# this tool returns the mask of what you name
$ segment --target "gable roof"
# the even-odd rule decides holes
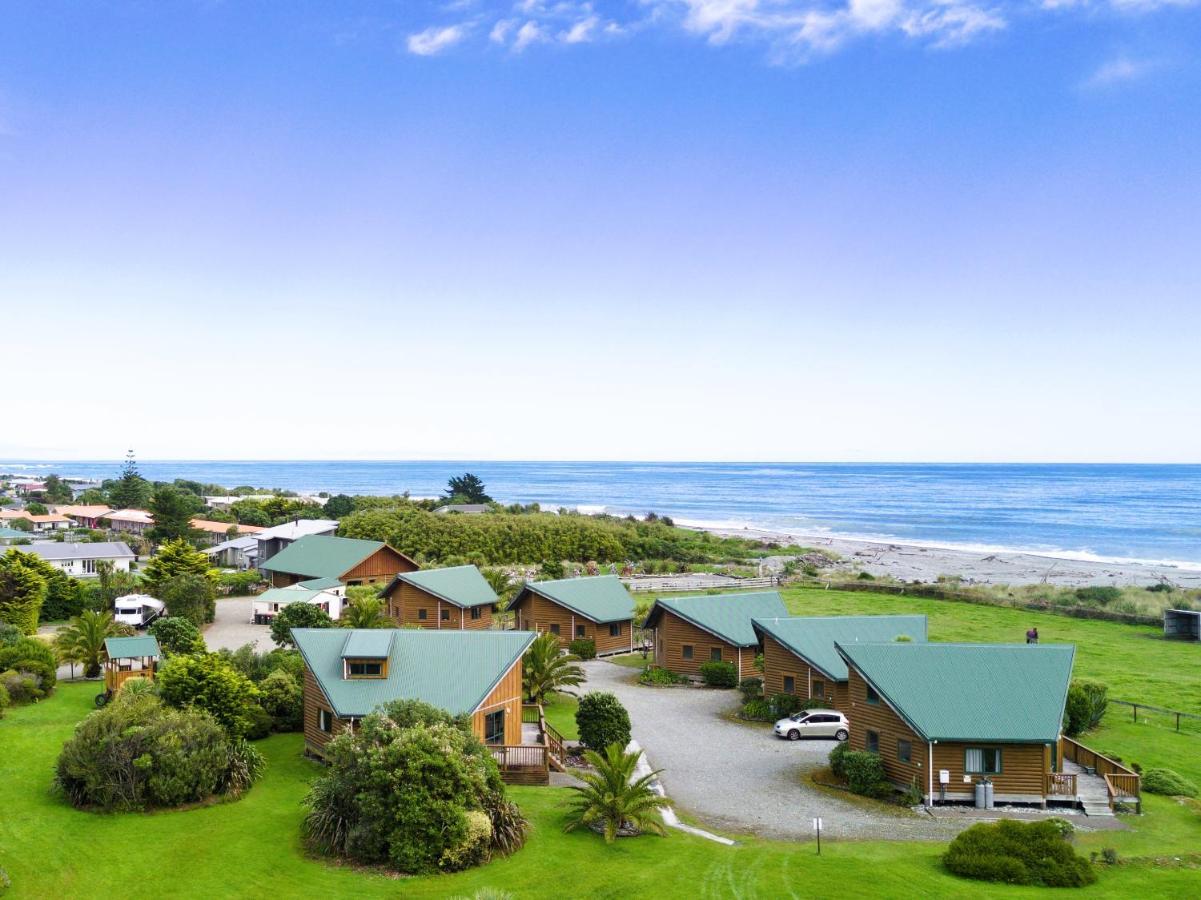
[[[399,573],[395,578],[382,592],[382,596],[390,596],[400,582],[405,582],[427,593],[461,608],[496,604],[498,597],[476,566],[466,565],[436,569],[429,569],[408,573]]]
[[[311,519],[299,519],[268,528],[258,533],[258,539],[263,540],[280,539],[295,540],[307,535],[318,534],[327,534],[337,529],[339,523],[335,520]]]
[[[88,518],[100,518],[113,510],[106,505],[88,505],[70,504],[68,505],[57,505],[52,507],[52,511],[69,517]]]
[[[154,525],[154,520],[153,515],[147,511],[143,510],[130,508],[111,511],[100,517],[111,521],[121,521],[139,524]]]
[[[1053,742],[1059,737],[1074,658],[1074,646],[1065,644],[865,643],[839,645],[839,652],[920,736],[930,741]]]
[[[777,590],[744,593],[665,598],[658,599],[650,609],[644,627],[654,627],[664,609],[734,646],[747,647],[758,644],[758,637],[752,624],[753,619],[787,618],[788,612]]]
[[[227,550],[235,550],[246,551],[253,550],[257,552],[258,541],[256,536],[250,535],[233,538],[226,540],[205,549],[201,551],[211,555]]]
[[[327,590],[309,588],[298,585],[293,585],[288,587],[278,588],[271,588],[253,597],[253,603],[279,603],[283,605],[300,602],[309,603],[318,603],[339,598]]]
[[[394,632],[394,629],[355,629],[348,634],[342,647],[341,658],[345,659],[360,658],[383,659],[389,655]]]
[[[634,613],[634,600],[616,575],[604,575],[525,583],[506,609],[512,609],[529,594],[537,594],[573,612],[599,624],[630,620]]]
[[[192,528],[212,534],[227,534],[231,527],[235,529],[235,533],[241,535],[248,535],[257,534],[263,531],[262,527],[210,520],[198,518],[192,518],[189,523]]]
[[[385,542],[321,535],[307,535],[299,538],[268,559],[261,567],[265,570],[305,576],[310,578],[325,577],[338,578],[385,546]]]
[[[39,541],[13,549],[34,554],[47,561],[57,561],[91,559],[134,559],[135,555],[125,542],[73,542]]]
[[[141,635],[126,637],[106,637],[104,643],[106,654],[110,659],[123,658],[150,657],[161,658],[161,651],[156,638],[150,635]]]
[[[313,591],[323,591],[328,589],[339,588],[343,587],[342,583],[338,578],[330,577],[319,577],[299,582],[290,587],[307,589]]]
[[[365,716],[380,705],[398,699],[419,699],[456,715],[474,712],[535,639],[534,633],[521,631],[409,629],[365,630],[390,636],[386,678],[343,679],[343,653],[349,639],[347,629],[292,629],[292,638],[336,714],[341,718]],[[352,630],[351,636],[363,630]]]
[[[768,634],[785,647],[831,679],[845,682],[848,677],[847,665],[838,652],[836,644],[850,644],[862,642],[876,643],[893,641],[898,635],[905,635],[917,642],[927,642],[927,617],[923,615],[881,615],[877,616],[795,617],[754,620],[753,625],[756,631]]]

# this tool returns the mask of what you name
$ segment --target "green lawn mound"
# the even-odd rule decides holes
[[[1198,792],[1197,785],[1173,770],[1164,768],[1150,768],[1142,773],[1142,788],[1146,792],[1170,796],[1197,797]]]
[[[1071,826],[1060,819],[1030,823],[1004,821],[974,825],[955,838],[943,858],[944,866],[953,873],[965,878],[1018,885],[1054,887],[1082,887],[1096,882],[1096,875],[1089,861],[1075,852],[1069,841]]]

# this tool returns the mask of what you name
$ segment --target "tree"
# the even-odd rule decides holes
[[[333,621],[325,610],[318,605],[301,602],[294,602],[285,606],[275,615],[270,626],[272,639],[281,648],[294,646],[290,632],[292,628],[329,628],[334,626]]]
[[[88,488],[81,493],[78,498],[79,503],[85,505],[108,505],[108,499],[103,490],[96,488]]]
[[[631,736],[631,725],[627,711],[615,695],[605,692],[589,692],[580,699],[575,718],[581,743],[591,750],[602,751],[614,744],[623,749],[629,744]]]
[[[1072,738],[1099,725],[1107,709],[1107,686],[1098,682],[1082,679],[1076,679],[1071,682],[1067,695],[1065,706],[1065,733]]]
[[[461,476],[451,477],[448,481],[448,486],[444,496],[447,502],[479,504],[492,502],[492,498],[486,493],[485,485],[481,479],[470,473],[465,473]]]
[[[29,555],[10,548],[0,559],[0,622],[6,622],[16,627],[26,634],[32,634],[36,632],[40,611],[48,589],[47,581],[30,561]]]
[[[73,498],[73,492],[69,485],[56,474],[50,474],[45,481],[45,488],[42,493],[47,502],[55,504],[69,504]]]
[[[259,691],[252,682],[216,653],[172,656],[160,667],[156,677],[159,692],[165,702],[177,708],[191,707],[208,711],[232,736],[243,737],[255,723],[255,711],[258,707]]]
[[[546,697],[553,692],[583,683],[585,676],[584,670],[578,665],[575,657],[561,653],[557,636],[548,632],[540,635],[531,643],[523,658],[523,685],[527,698],[533,703],[543,703]]]
[[[333,519],[339,519],[355,511],[355,505],[353,499],[345,494],[338,494],[329,498],[325,503],[323,508],[325,515]]]
[[[75,617],[56,635],[55,644],[61,658],[67,661],[80,663],[83,667],[85,677],[95,677],[100,674],[102,665],[107,658],[105,647],[105,638],[128,633],[128,629],[114,621],[112,614],[106,611],[98,612],[88,610]]]
[[[259,685],[261,695],[260,702],[265,711],[272,717],[274,730],[284,732],[299,731],[303,730],[303,690],[299,681],[290,674],[282,670],[276,670],[267,676]]]
[[[206,646],[198,628],[190,618],[178,614],[157,619],[148,630],[151,635],[155,637],[165,655],[205,652]]]
[[[42,503],[35,501],[26,504],[25,511],[34,516],[40,516],[49,514],[46,506]]]
[[[172,618],[182,617],[198,627],[213,621],[215,617],[216,602],[212,581],[205,577],[191,572],[170,577],[157,585],[157,596],[165,605]]]
[[[372,629],[393,627],[392,621],[384,615],[384,603],[379,597],[358,597],[351,600],[342,613],[340,624],[344,627],[360,629]]]
[[[27,518],[21,517],[10,521],[10,525],[14,530],[18,530],[26,532],[33,532],[33,524],[31,520]]]
[[[148,508],[154,518],[154,526],[147,532],[152,541],[184,540],[193,537],[197,532],[191,525],[191,519],[199,511],[200,501],[193,495],[185,493],[171,485],[162,485],[155,489]]]
[[[513,587],[513,580],[509,574],[501,569],[492,568],[482,569],[481,573],[491,588],[501,601],[508,599],[509,593]]]
[[[559,580],[564,578],[566,573],[562,562],[556,559],[547,559],[541,563],[537,580],[541,581],[548,580]]]
[[[193,548],[184,540],[177,539],[167,541],[160,546],[158,552],[147,564],[143,573],[143,580],[147,589],[155,596],[162,583],[168,579],[179,575],[188,574],[202,575],[212,581],[215,576],[210,566],[208,558],[204,553]]]
[[[570,786],[576,793],[564,831],[571,831],[578,827],[600,828],[606,843],[613,843],[620,832],[632,833],[649,832],[666,837],[666,832],[656,812],[668,805],[667,799],[654,791],[651,785],[662,769],[637,778],[633,778],[640,756],[637,752],[626,753],[618,744],[612,744],[601,754],[591,750],[585,751],[585,757],[595,771],[581,771],[576,775],[584,784]]]
[[[151,493],[151,484],[139,474],[132,449],[127,455],[120,477],[112,486],[109,491],[109,501],[113,507],[120,509],[135,508],[144,509],[149,502]]]

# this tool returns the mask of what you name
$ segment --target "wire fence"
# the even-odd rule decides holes
[[[1201,715],[1156,706],[1148,704],[1116,699],[1109,699],[1109,703],[1129,711],[1130,721],[1140,724],[1146,724],[1168,729],[1181,733],[1201,736]]]

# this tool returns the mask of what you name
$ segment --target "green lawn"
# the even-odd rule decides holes
[[[544,710],[547,722],[561,734],[566,740],[578,740],[578,731],[575,719],[578,702],[576,698],[567,694],[553,693],[544,705]]]
[[[460,875],[402,880],[330,865],[304,857],[297,837],[306,785],[318,768],[300,755],[300,735],[276,736],[258,744],[268,759],[267,776],[241,801],[185,811],[142,815],[97,815],[75,811],[50,792],[53,759],[76,722],[91,710],[94,685],[69,684],[40,705],[13,710],[0,724],[0,863],[12,877],[14,898],[106,896],[134,892],[140,896],[205,897],[454,897],[486,887],[506,888],[517,897],[661,898],[890,897],[1026,897],[1036,891],[963,882],[941,871],[939,845],[878,842],[826,842],[819,858],[813,845],[746,839],[733,849],[676,832],[666,839],[649,837],[622,841],[612,848],[590,833],[562,833],[564,789],[526,788],[511,791],[535,825],[527,846],[515,856]],[[1130,833],[1085,838],[1086,849],[1114,846],[1129,861],[1102,873],[1098,884],[1077,894],[1083,897],[1195,897],[1201,889],[1201,857],[1156,863],[1146,857],[1197,851],[1201,830],[1196,809],[1153,797],[1147,814]]]

